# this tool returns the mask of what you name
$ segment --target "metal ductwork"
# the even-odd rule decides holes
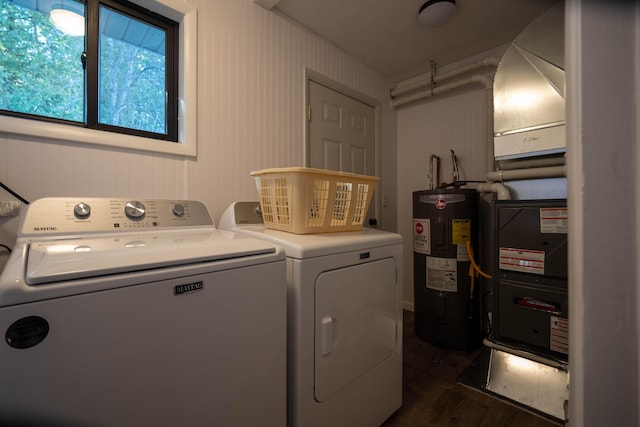
[[[494,155],[496,160],[505,160],[561,153],[565,151],[566,144],[565,129],[565,83],[564,60],[564,2],[560,2],[533,21],[513,42],[507,49],[497,68],[494,80]]]

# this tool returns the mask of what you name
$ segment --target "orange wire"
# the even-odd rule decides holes
[[[488,279],[492,279],[492,277],[488,274],[482,271],[479,266],[475,263],[475,261],[473,257],[473,251],[470,240],[466,242],[466,247],[469,257],[472,268],[475,270],[476,274],[478,274]]]

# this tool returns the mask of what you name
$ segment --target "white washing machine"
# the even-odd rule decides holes
[[[222,217],[218,228],[232,230],[283,246],[287,254],[289,374],[289,425],[302,427],[325,426],[379,426],[402,405],[402,242],[401,235],[370,229],[354,232],[347,232],[299,235],[265,228],[259,210],[259,202],[237,202],[230,206]]]
[[[24,211],[16,245],[0,278],[0,326],[4,339],[0,344],[0,425],[93,426],[282,426],[286,424],[286,308],[285,255],[282,249],[268,242],[217,230],[204,204],[194,201],[47,198],[35,201]]]

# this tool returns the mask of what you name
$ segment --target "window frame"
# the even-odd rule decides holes
[[[47,142],[57,141],[96,145],[194,157],[197,155],[197,113],[196,109],[197,77],[197,10],[178,0],[128,0],[132,3],[179,23],[179,48],[178,69],[179,74],[177,111],[178,117],[177,142],[97,129],[91,129],[77,125],[9,116],[0,116],[0,132],[30,137]]]
[[[93,1],[86,1],[89,29],[86,39],[87,67],[87,91],[86,126],[93,129],[99,129],[117,133],[122,133],[162,140],[177,142],[177,89],[174,76],[179,75],[176,55],[168,48],[165,53],[167,98],[166,99],[166,133],[162,134],[149,131],[103,123],[99,119],[99,106],[100,100],[99,81],[103,69],[100,65],[100,42],[99,29],[95,27],[95,23],[99,21],[100,11],[104,8],[127,17],[161,29],[165,34],[167,47],[179,46],[175,22],[159,14],[151,13],[128,0],[97,0]]]

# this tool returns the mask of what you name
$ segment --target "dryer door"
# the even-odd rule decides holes
[[[315,317],[315,399],[320,402],[326,400],[393,355],[397,351],[397,326],[399,313],[397,297],[396,262],[392,257],[367,263],[325,272],[319,275],[315,287],[316,294]]]

